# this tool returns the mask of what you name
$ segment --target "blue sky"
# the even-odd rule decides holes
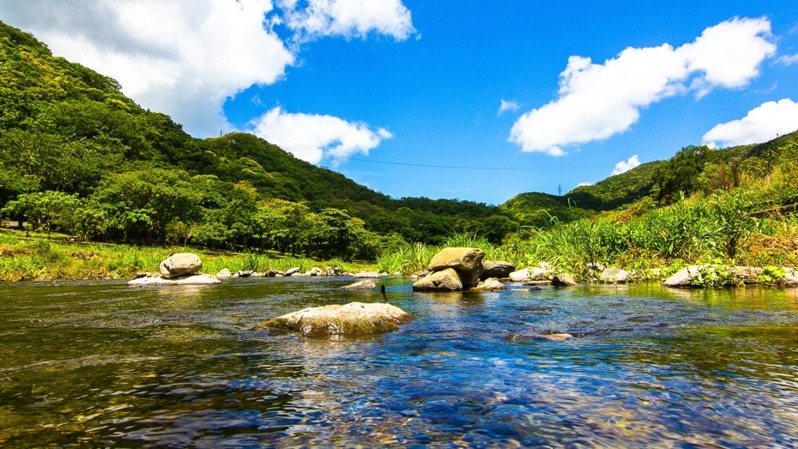
[[[233,129],[252,131],[293,151],[299,157],[340,172],[358,182],[395,197],[412,196],[465,199],[497,204],[525,191],[566,192],[581,183],[592,183],[609,176],[620,162],[636,163],[668,158],[683,146],[705,142],[724,146],[798,129],[798,5],[793,1],[655,2],[625,1],[603,2],[354,0],[256,1],[205,0],[205,9],[192,2],[141,2],[76,0],[84,9],[71,20],[59,1],[21,0],[0,5],[0,19],[33,32],[55,51],[120,79],[126,92],[143,105],[169,113],[199,137]],[[569,82],[561,75],[568,67],[576,74]],[[499,114],[501,100],[512,106]],[[209,10],[214,14],[193,26]],[[158,32],[144,29],[154,23]]]

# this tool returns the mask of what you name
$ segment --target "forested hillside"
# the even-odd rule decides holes
[[[395,200],[356,183],[340,174],[305,162],[263,140],[247,133],[231,133],[218,138],[194,139],[166,115],[144,110],[122,94],[118,83],[85,67],[51,55],[47,47],[28,34],[0,22],[0,203],[7,204],[6,215],[46,229],[59,229],[87,239],[135,242],[185,242],[212,247],[259,247],[317,255],[372,258],[382,245],[405,241],[437,243],[453,232],[493,232],[495,242],[518,225],[499,215],[496,208],[479,203],[418,198]]]
[[[47,47],[30,35],[0,22],[0,206],[5,217],[45,231],[58,230],[86,240],[139,243],[176,243],[228,249],[271,249],[310,256],[373,259],[383,250],[417,242],[437,245],[458,232],[475,235],[497,244],[510,237],[595,217],[605,210],[642,210],[667,205],[687,196],[750,187],[796,157],[796,133],[762,144],[719,150],[702,147],[685,147],[668,161],[650,162],[591,186],[581,186],[562,196],[523,192],[499,207],[466,201],[420,198],[394,199],[360,185],[338,173],[308,163],[251,134],[237,132],[210,139],[194,139],[167,115],[144,110],[120,92],[120,86],[112,79],[51,54]],[[767,207],[782,207],[791,199],[783,198]]]

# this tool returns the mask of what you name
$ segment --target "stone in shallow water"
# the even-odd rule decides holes
[[[474,288],[471,290],[480,291],[496,291],[503,290],[507,287],[496,278],[489,278],[482,282],[481,282]]]
[[[167,278],[174,278],[197,273],[201,269],[202,265],[200,258],[195,253],[176,253],[171,255],[160,263],[159,267],[159,271],[162,277]]]
[[[341,287],[342,290],[357,291],[370,291],[376,289],[377,287],[376,283],[370,279],[367,279],[359,281]]]
[[[458,274],[458,272],[451,268],[450,268],[430,274],[416,281],[413,285],[413,291],[458,291],[463,289],[463,284]]]
[[[218,284],[222,282],[214,276],[202,274],[198,274],[196,275],[190,275],[177,278],[168,279],[158,276],[148,276],[135,279],[128,282],[128,285],[142,286],[151,285],[195,285]]]
[[[509,277],[510,273],[515,271],[515,265],[511,263],[503,261],[482,261],[483,269],[480,279],[485,280],[491,278],[505,278]]]
[[[318,338],[332,338],[342,336],[364,336],[380,334],[396,330],[400,324],[408,323],[411,319],[410,315],[398,307],[385,303],[367,303],[354,302],[343,305],[330,305],[308,308],[259,323],[255,328],[259,330],[298,331],[303,337]]]

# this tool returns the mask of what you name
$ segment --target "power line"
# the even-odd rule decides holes
[[[393,165],[430,168],[454,169],[475,170],[513,171],[542,171],[553,170],[552,168],[536,167],[537,168],[527,167],[482,167],[464,166],[442,165],[412,163],[389,161],[374,160],[370,159],[350,158],[349,160],[353,161],[369,163]],[[567,170],[601,170],[601,167],[568,167]]]

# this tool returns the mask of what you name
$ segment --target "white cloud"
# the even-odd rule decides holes
[[[765,142],[777,137],[778,135],[796,131],[798,127],[798,103],[788,98],[775,101],[769,101],[749,111],[743,118],[716,125],[703,136],[702,140],[705,144],[715,147],[725,147]]]
[[[27,0],[0,3],[0,16],[3,20],[26,29],[48,44],[54,53],[90,67],[118,80],[124,92],[145,107],[171,115],[191,132],[200,135],[208,135],[230,128],[220,109],[226,99],[254,84],[271,84],[282,76],[286,67],[294,62],[294,57],[274,33],[263,26],[264,16],[273,8],[270,1],[244,0],[235,1],[223,0],[75,0],[67,2],[56,0]]]
[[[628,160],[624,161],[619,161],[614,167],[611,174],[612,176],[624,173],[634,168],[638,167],[641,163],[639,159],[639,156],[635,154],[631,156]]]
[[[593,63],[589,57],[571,56],[564,71],[560,75],[558,99],[526,113],[516,121],[511,130],[509,141],[518,145],[525,151],[561,155],[565,152],[564,147],[605,139],[625,131],[639,120],[641,109],[668,97],[693,91],[700,97],[716,87],[737,88],[745,86],[758,75],[760,63],[775,53],[777,47],[771,42],[770,23],[766,18],[750,19],[735,18],[706,29],[694,41],[675,48],[668,44],[655,47],[637,48],[629,47],[615,57],[600,64]]]
[[[284,24],[296,32],[300,41],[310,40],[324,36],[364,37],[373,32],[388,35],[398,40],[405,40],[415,32],[410,11],[401,0],[307,0],[305,9],[298,8],[298,0],[278,0],[278,4],[284,11]]]
[[[325,159],[342,160],[358,152],[367,155],[370,150],[378,146],[382,141],[394,137],[389,131],[383,128],[372,130],[367,124],[359,122],[349,122],[335,116],[298,113],[287,113],[278,105],[253,122],[255,134],[277,145],[301,159],[315,164]]]
[[[501,99],[497,115],[500,115],[506,112],[510,112],[518,110],[520,108],[520,104],[513,100],[507,100]]]
[[[294,64],[296,47],[289,49],[271,27],[285,21],[280,16],[306,21],[297,24],[307,36],[338,35],[361,37],[371,32],[388,34],[398,39],[404,38],[413,31],[410,13],[399,0],[308,0],[306,8],[299,10],[296,0],[276,0],[291,7],[286,11],[274,10],[272,0],[19,0],[0,2],[0,20],[31,32],[48,45],[55,54],[80,63],[118,80],[124,93],[146,108],[169,114],[195,136],[208,136],[231,128],[222,110],[225,101],[253,85],[270,85],[284,76],[286,67]]]
[[[784,66],[789,66],[794,64],[798,64],[798,53],[795,54],[785,55],[780,56],[776,61],[780,64]]]

